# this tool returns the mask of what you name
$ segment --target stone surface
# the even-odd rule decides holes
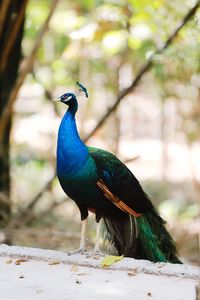
[[[100,259],[87,258],[83,255],[79,255],[69,256],[65,253],[58,251],[0,245],[0,299],[11,300],[16,299],[22,300],[43,299],[47,300],[100,299],[126,299],[130,298],[135,299],[190,300],[196,299],[196,287],[200,277],[199,268],[193,266],[166,264],[164,263],[154,264],[148,261],[125,258],[106,269],[100,267]]]

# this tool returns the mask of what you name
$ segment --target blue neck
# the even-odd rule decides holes
[[[77,130],[75,118],[75,114],[77,110],[77,106],[75,102],[75,105],[69,107],[62,120],[59,128],[57,146],[57,168],[58,176],[65,177],[69,176],[78,172],[79,172],[86,162],[88,158],[88,150],[84,143],[82,142],[80,138]]]

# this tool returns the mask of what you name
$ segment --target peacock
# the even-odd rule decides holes
[[[103,223],[104,237],[108,238],[116,254],[138,259],[144,259],[156,262],[162,262],[181,263],[178,257],[175,244],[165,227],[165,223],[147,195],[143,190],[139,182],[129,169],[114,154],[98,148],[86,146],[80,137],[77,129],[75,116],[78,109],[77,93],[66,93],[56,99],[69,106],[63,117],[59,127],[57,143],[57,174],[61,187],[68,196],[75,201],[80,211],[82,225],[80,247],[72,253],[86,253],[85,236],[88,213],[90,211],[95,214],[97,224],[96,241],[94,253],[100,253],[99,244],[100,226],[101,220]],[[88,96],[87,89],[78,82],[80,92],[84,92],[87,98]]]

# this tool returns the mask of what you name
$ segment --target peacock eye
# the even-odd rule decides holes
[[[69,96],[65,94],[61,96],[61,101],[65,102],[69,101],[72,97],[73,96]]]
[[[64,95],[63,95],[60,97],[61,101],[64,101],[67,97]]]

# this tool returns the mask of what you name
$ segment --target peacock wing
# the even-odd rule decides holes
[[[97,185],[102,192],[106,198],[123,211],[128,213],[136,217],[138,217],[144,212],[148,210],[152,205],[150,201],[147,196],[142,189],[138,181],[128,168],[113,154],[107,151],[96,148],[89,147],[88,149],[90,154],[95,161],[97,167],[99,179],[97,182]]]

